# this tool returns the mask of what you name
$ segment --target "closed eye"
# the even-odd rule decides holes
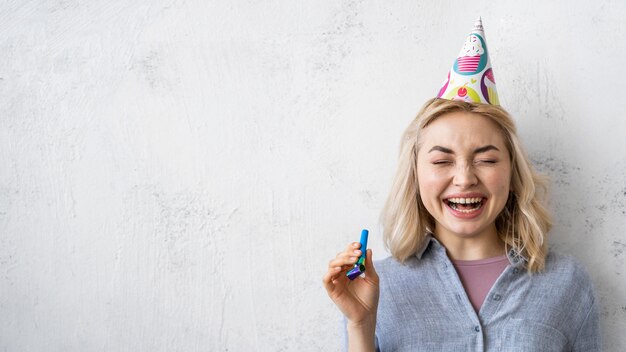
[[[498,161],[497,160],[489,159],[480,159],[482,160],[478,160],[477,163],[481,163],[494,164]]]
[[[440,160],[432,162],[432,164],[437,165],[443,165],[452,163],[451,161],[447,160]]]

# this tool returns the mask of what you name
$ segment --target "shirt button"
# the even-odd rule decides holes
[[[480,326],[475,326],[474,329],[476,332],[480,332]]]
[[[496,293],[493,297],[494,300],[496,301],[500,301],[502,297],[501,295],[497,294]]]
[[[519,269],[518,268],[514,268],[513,273],[517,274],[519,271]]]

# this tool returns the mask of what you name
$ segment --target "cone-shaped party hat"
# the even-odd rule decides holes
[[[499,101],[492,69],[481,19],[479,18],[475,23],[449,73],[446,81],[436,97],[451,100],[461,100],[472,103],[482,103],[486,104],[499,105]]]

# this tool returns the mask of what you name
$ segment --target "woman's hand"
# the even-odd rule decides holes
[[[358,277],[351,282],[346,275],[347,271],[353,268],[361,254],[359,242],[353,242],[346,249],[329,262],[327,274],[323,277],[323,282],[329,296],[342,312],[348,321],[348,324],[353,326],[370,324],[375,321],[379,296],[379,278],[372,263],[372,253],[371,248],[367,250],[365,262],[365,277]]]

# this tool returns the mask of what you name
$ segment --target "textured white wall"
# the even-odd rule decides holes
[[[320,285],[327,261],[349,241],[356,240],[362,227],[370,227],[375,260],[384,257],[377,218],[394,170],[400,134],[425,100],[435,95],[476,16],[483,17],[502,103],[518,120],[521,136],[538,168],[552,177],[552,206],[556,222],[551,241],[555,249],[578,256],[592,274],[602,306],[602,323],[607,351],[626,351],[626,117],[622,64],[626,55],[626,4],[615,1],[491,2],[413,1],[75,1],[4,1],[0,6],[0,351],[330,351],[340,349],[339,315]]]

